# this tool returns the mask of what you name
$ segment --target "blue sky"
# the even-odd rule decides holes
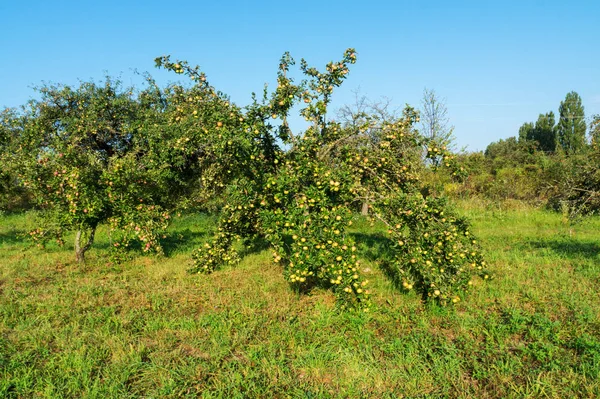
[[[373,100],[386,95],[398,108],[407,103],[418,107],[425,87],[433,89],[445,99],[459,146],[482,151],[490,142],[515,135],[522,123],[537,119],[538,114],[556,110],[567,92],[574,90],[581,95],[588,117],[600,110],[600,1],[427,1],[303,1],[295,2],[269,1],[189,2],[139,1],[30,1],[26,2],[4,1],[0,3],[0,106],[19,106],[35,95],[32,87],[45,82],[76,84],[78,80],[101,79],[105,74],[120,75],[125,83],[138,82],[132,70],[149,71],[160,82],[176,81],[178,77],[154,69],[154,57],[166,54],[200,65],[214,85],[241,106],[249,103],[251,91],[261,92],[264,83],[274,82],[278,60],[283,52],[290,51],[297,60],[304,58],[316,67],[339,58],[346,48],[355,47],[359,57],[344,85],[336,94],[334,106],[351,103],[356,89]]]

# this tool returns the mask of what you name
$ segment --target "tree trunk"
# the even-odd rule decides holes
[[[92,226],[92,227],[87,238],[87,242],[82,246],[82,238],[85,242],[85,231],[81,229],[77,231],[75,238],[75,249],[76,261],[79,263],[85,263],[85,251],[89,250],[93,243],[95,234],[96,226]]]
[[[366,200],[365,202],[363,202],[361,211],[361,215],[366,216],[368,216],[369,210],[369,204]]]

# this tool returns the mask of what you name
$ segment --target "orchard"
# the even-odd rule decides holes
[[[156,58],[156,66],[187,77],[192,83],[161,88],[149,77],[145,89],[126,88],[108,77],[103,83],[86,82],[75,88],[57,85],[39,88],[40,100],[33,100],[19,112],[4,112],[1,135],[10,138],[11,155],[3,155],[6,173],[11,173],[31,193],[40,215],[40,225],[29,235],[41,244],[53,239],[62,245],[66,231],[75,231],[75,258],[82,263],[100,224],[108,225],[114,254],[126,255],[133,249],[162,253],[161,241],[175,211],[193,203],[218,200],[222,205],[215,237],[192,253],[194,273],[211,273],[223,265],[237,263],[240,257],[233,247],[238,240],[267,242],[289,285],[303,292],[318,286],[333,290],[341,308],[369,311],[370,282],[362,276],[357,246],[350,232],[356,210],[366,203],[372,223],[386,226],[388,250],[377,261],[401,290],[415,290],[423,299],[444,305],[460,302],[476,277],[489,278],[485,263],[466,220],[455,213],[444,198],[434,196],[421,179],[423,168],[448,168],[455,177],[463,173],[450,152],[442,145],[421,136],[415,127],[419,119],[418,112],[407,105],[401,116],[391,117],[375,113],[354,119],[359,123],[341,123],[328,117],[333,92],[344,82],[357,58],[355,50],[349,48],[340,61],[328,63],[322,71],[302,60],[296,72],[294,59],[287,53],[280,59],[276,90],[255,97],[252,104],[242,109],[208,83],[206,74],[184,61],[172,61],[168,56]],[[304,132],[292,131],[287,120],[294,109],[310,124]],[[290,75],[301,74],[298,82]]]
[[[369,282],[362,277],[355,243],[348,233],[354,211],[361,202],[368,201],[372,218],[386,225],[393,255],[381,259],[382,265],[403,289],[417,291],[424,299],[446,304],[459,302],[475,277],[489,278],[483,258],[465,220],[454,213],[443,198],[430,197],[417,172],[423,155],[448,168],[454,168],[453,157],[446,149],[424,139],[414,128],[419,114],[408,106],[400,118],[385,121],[373,114],[361,126],[347,126],[326,118],[333,92],[348,76],[350,65],[356,62],[356,52],[349,48],[340,62],[330,62],[322,72],[303,61],[299,67],[305,78],[297,84],[288,74],[295,61],[287,53],[280,60],[277,89],[244,110],[234,109],[215,124],[202,127],[207,133],[200,147],[211,148],[210,157],[221,160],[226,169],[210,175],[210,184],[223,188],[225,199],[216,237],[193,253],[193,272],[210,273],[222,265],[236,263],[240,257],[231,245],[238,239],[264,239],[273,249],[273,261],[281,265],[285,277],[291,285],[302,291],[318,286],[329,288],[334,291],[342,308],[369,309]],[[181,61],[173,62],[167,57],[157,59],[157,65],[199,81],[201,87],[208,87],[205,75]],[[292,132],[287,121],[292,108],[298,104],[303,107],[299,112],[311,125],[305,132]],[[185,125],[194,113],[190,108],[180,122]]]

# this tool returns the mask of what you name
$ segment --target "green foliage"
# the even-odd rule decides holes
[[[555,182],[555,190],[551,198],[550,205],[558,210],[566,211],[571,218],[600,211],[600,167],[600,146],[594,140],[591,146],[581,153],[562,159],[556,167]]]
[[[368,309],[370,292],[361,274],[354,241],[347,231],[355,205],[368,199],[374,217],[389,226],[389,239],[393,244],[393,255],[383,263],[405,289],[416,289],[423,297],[444,304],[459,301],[476,274],[487,277],[482,258],[464,220],[452,212],[442,200],[427,195],[428,191],[418,175],[423,147],[428,143],[412,128],[419,117],[413,108],[407,107],[401,117],[390,121],[368,116],[359,123],[345,126],[325,118],[334,88],[341,85],[356,57],[354,49],[348,49],[340,62],[330,62],[323,73],[302,60],[300,68],[306,78],[297,84],[288,75],[289,67],[295,63],[287,53],[281,59],[276,90],[242,111],[236,108],[222,123],[193,125],[195,129],[206,132],[191,143],[197,148],[206,148],[217,168],[227,168],[212,175],[212,183],[224,188],[225,202],[216,237],[194,253],[194,272],[211,272],[221,265],[236,263],[240,257],[231,246],[240,238],[265,240],[272,247],[274,261],[283,266],[285,278],[301,292],[317,286],[334,290],[341,307]],[[167,57],[157,58],[157,65],[188,76],[206,88],[206,76],[184,62],[173,62]],[[294,134],[286,123],[290,110],[296,103],[305,104],[299,113],[313,125],[302,134]],[[431,143],[426,156],[450,168],[455,160],[444,148]],[[187,126],[185,117],[177,123]]]
[[[600,128],[600,117],[595,114],[590,124],[590,146],[585,143],[585,124],[583,120],[583,109],[579,96],[572,96],[579,106],[579,119],[574,120],[572,124],[567,124],[570,130],[568,137],[576,137],[569,142],[576,143],[570,147],[578,149],[570,152],[566,151],[567,157],[561,157],[555,166],[554,184],[555,188],[549,204],[554,208],[567,213],[571,219],[572,218],[600,211],[600,161]],[[574,93],[569,93],[568,97]]]
[[[554,114],[551,110],[548,114],[540,114],[536,122],[533,136],[531,139],[537,142],[539,150],[550,153],[555,151],[556,147],[556,139],[555,118]]]
[[[567,94],[564,101],[561,102],[559,109],[559,120],[556,128],[558,141],[563,151],[569,155],[582,151],[586,144],[586,126],[584,110],[581,97],[574,91]]]
[[[553,153],[556,148],[556,139],[555,118],[554,114],[551,110],[548,114],[540,114],[535,124],[531,123],[524,123],[519,130],[519,141],[529,141],[535,143],[535,147],[537,150],[549,153]]]
[[[516,200],[538,205],[544,203],[549,189],[549,173],[552,162],[545,154],[538,152],[528,153],[508,159],[498,157],[491,159],[480,153],[467,153],[458,155],[456,161],[465,171],[466,177],[458,180],[446,173],[437,172],[427,175],[428,181],[435,186],[436,193],[445,194],[453,198],[467,199],[477,197],[500,203],[507,201]],[[521,160],[527,163],[516,162]]]
[[[501,139],[488,145],[485,151],[486,158],[494,159],[499,158],[505,159],[516,156],[521,154],[519,143],[515,137],[510,137],[506,139]],[[524,132],[528,130],[530,124],[526,124],[519,130]]]
[[[518,137],[519,141],[532,140],[534,135],[534,124],[530,122],[525,122],[519,129]]]
[[[522,137],[518,140],[514,137],[500,140],[489,145],[484,153],[479,152],[459,154],[456,158],[455,163],[462,168],[466,177],[462,179],[455,179],[447,173],[439,173],[428,175],[427,179],[435,183],[436,187],[436,192],[448,194],[452,197],[467,199],[474,196],[498,202],[513,200],[523,201],[533,204],[544,204],[552,188],[554,155],[538,149],[538,143]],[[531,124],[525,124],[525,126],[534,126]]]
[[[466,221],[455,214],[445,201],[435,197],[420,177],[423,170],[423,148],[433,165],[451,168],[454,178],[461,178],[465,169],[456,167],[455,160],[443,145],[421,137],[414,127],[419,114],[409,106],[399,118],[385,114],[369,115],[347,126],[326,118],[333,91],[342,84],[356,58],[355,50],[349,48],[340,62],[330,62],[322,72],[302,60],[299,67],[305,79],[297,83],[288,74],[295,61],[285,53],[280,62],[276,90],[270,93],[266,88],[261,99],[255,96],[253,104],[242,110],[211,86],[199,68],[166,57],[156,58],[156,65],[191,78],[192,86],[171,85],[161,90],[150,77],[146,89],[138,92],[108,78],[102,83],[85,82],[75,89],[68,86],[45,86],[39,89],[41,100],[33,101],[10,121],[14,122],[14,160],[20,182],[32,193],[44,222],[29,234],[42,243],[55,239],[61,245],[66,232],[75,231],[75,254],[80,262],[93,243],[97,228],[105,223],[110,230],[111,247],[120,252],[132,247],[160,253],[173,208],[220,200],[224,203],[215,240],[194,252],[194,272],[211,272],[223,264],[238,263],[240,256],[233,247],[238,239],[268,242],[289,283],[301,292],[320,286],[335,291],[341,307],[369,309],[368,281],[361,276],[354,238],[348,233],[353,211],[360,203],[369,202],[372,216],[388,226],[391,255],[382,259],[382,265],[403,288],[417,290],[423,298],[445,304],[458,302],[476,274],[489,278]],[[291,108],[304,104],[299,113],[312,125],[306,131],[294,134],[287,122]]]
[[[15,143],[16,152],[15,161],[19,169],[19,180],[32,194],[41,212],[43,224],[31,234],[32,238],[41,240],[56,239],[60,244],[65,231],[77,230],[75,246],[77,260],[83,261],[85,253],[92,244],[96,228],[103,223],[108,223],[112,230],[112,246],[118,250],[139,244],[144,251],[162,252],[160,239],[169,221],[171,211],[177,204],[177,200],[188,188],[187,182],[194,177],[193,171],[197,155],[181,145],[180,132],[168,128],[180,109],[183,88],[173,86],[161,92],[151,80],[147,89],[134,95],[134,89],[123,89],[118,81],[107,78],[104,83],[85,82],[75,88],[67,86],[45,86],[39,89],[41,99],[30,102],[18,117],[19,134]]]
[[[600,115],[594,115],[590,124],[589,130],[590,140],[592,143],[592,145],[600,143]]]
[[[9,169],[9,157],[10,151],[9,147],[12,140],[12,131],[11,124],[14,119],[9,109],[5,109],[0,115],[0,192],[0,209],[5,208],[7,203],[7,197],[11,191],[12,179]]]
[[[536,150],[537,146],[537,143],[527,140],[518,140],[514,136],[489,144],[485,151],[485,156],[491,163],[493,169],[498,169],[509,166],[521,166],[525,164],[530,164],[535,163],[538,158],[544,154]]]
[[[590,139],[592,146],[587,145],[585,134],[584,108],[577,93],[571,91],[559,107],[559,120],[556,126],[553,112],[540,114],[536,123],[524,123],[519,130],[518,140],[513,137],[490,144],[485,151],[485,159],[475,168],[468,166],[470,157],[461,158],[462,166],[471,171],[471,175],[461,186],[451,188],[453,195],[466,197],[473,194],[494,200],[517,199],[540,204],[545,203],[558,210],[567,210],[572,216],[588,213],[597,208],[596,172],[598,163],[596,159],[595,145],[598,135],[598,117],[593,118],[590,124]]]
[[[30,199],[28,193],[19,184],[17,176],[18,169],[15,160],[15,142],[20,133],[18,123],[17,112],[13,109],[5,109],[0,114],[0,212],[5,211],[13,211],[26,209],[30,207],[29,203]]]

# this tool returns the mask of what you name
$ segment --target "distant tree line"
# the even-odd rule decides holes
[[[489,144],[484,152],[464,153],[457,157],[467,171],[468,178],[458,182],[448,178],[440,183],[451,195],[469,197],[476,195],[496,201],[511,200],[526,201],[564,211],[573,216],[597,211],[600,207],[600,174],[599,169],[600,115],[593,115],[587,122],[581,97],[572,90],[560,104],[557,117],[553,111],[540,114],[535,122],[526,122],[519,128],[518,135]]]
[[[540,114],[535,124],[531,122],[524,123],[519,130],[519,134],[518,138],[520,142],[529,142],[534,144],[534,149],[548,153],[553,153],[562,151],[566,154],[574,154],[582,152],[586,146],[586,125],[584,108],[581,98],[576,92],[572,91],[566,95],[566,99],[560,103],[559,110],[559,118],[557,123],[553,111],[544,114]]]

